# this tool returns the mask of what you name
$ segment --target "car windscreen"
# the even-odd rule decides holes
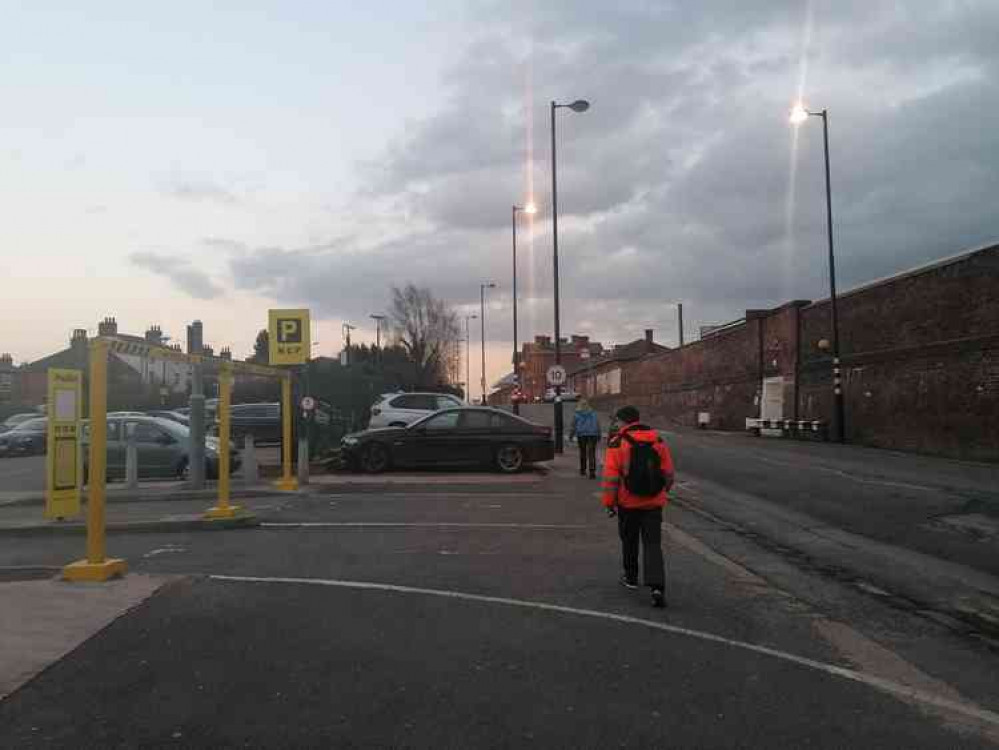
[[[47,423],[47,418],[33,418],[16,425],[10,432],[34,432],[45,431]]]

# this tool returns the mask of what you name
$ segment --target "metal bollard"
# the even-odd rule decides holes
[[[298,458],[297,475],[299,486],[305,485],[309,483],[309,450],[308,439],[305,437],[300,437],[298,443]]]
[[[127,434],[126,439],[126,485],[129,490],[134,490],[138,488],[138,457],[136,440],[135,435],[135,424],[126,425]]]
[[[253,486],[258,482],[259,478],[258,465],[255,453],[254,437],[250,434],[246,434],[244,438],[243,465],[242,463],[244,485]]]

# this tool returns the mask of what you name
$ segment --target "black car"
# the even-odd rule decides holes
[[[530,463],[553,460],[554,446],[550,428],[537,425],[503,411],[489,408],[466,407],[439,411],[406,427],[374,429],[345,436],[341,442],[343,458],[347,465],[370,473],[378,473],[393,467],[454,466],[492,466],[504,473],[515,473]]]
[[[230,438],[238,444],[242,443],[244,437],[248,434],[253,436],[255,444],[280,443],[282,436],[281,407],[279,403],[269,403],[237,404],[231,407],[230,426]]]
[[[47,418],[43,417],[36,417],[22,422],[0,435],[0,457],[7,456],[17,456],[41,454],[46,452]]]
[[[18,425],[28,420],[38,418],[40,415],[34,411],[29,413],[19,413],[10,416],[1,423],[0,424],[0,433],[6,432],[12,429]]]

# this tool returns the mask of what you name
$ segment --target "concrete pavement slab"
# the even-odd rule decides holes
[[[11,693],[36,674],[74,649],[94,634],[150,596],[171,578],[164,576],[133,574],[125,578],[100,584],[66,583],[55,579],[0,582],[0,699]],[[113,661],[105,666],[112,669]]]

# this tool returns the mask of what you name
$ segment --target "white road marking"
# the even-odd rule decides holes
[[[259,525],[263,528],[394,528],[484,528],[517,529],[556,530],[567,530],[593,528],[585,525],[510,523],[472,523],[450,522],[264,522]]]
[[[166,547],[154,549],[143,555],[143,558],[150,558],[161,554],[180,553],[186,552],[186,548],[173,545],[167,545]]]
[[[475,594],[465,592],[346,580],[287,577],[272,577],[209,575],[210,580],[243,583],[308,585],[336,588],[412,594],[508,606],[599,619],[649,628],[770,657],[864,685],[903,700],[917,702],[980,722],[990,728],[999,727],[999,714],[966,702],[950,699],[852,669],[797,655],[777,649],[665,623],[619,614],[526,600]]]

